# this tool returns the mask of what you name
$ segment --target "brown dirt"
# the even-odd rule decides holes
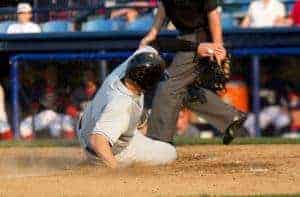
[[[222,194],[277,194],[300,193],[300,145],[245,145],[243,146],[187,146],[178,148],[179,158],[173,165],[155,167],[135,166],[125,169],[114,171],[100,167],[91,166],[83,164],[83,152],[78,148],[0,148],[0,196],[75,196],[173,196],[177,195]]]

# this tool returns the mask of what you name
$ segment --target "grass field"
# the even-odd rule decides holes
[[[171,165],[154,167],[148,166],[136,165],[126,169],[121,169],[114,171],[101,167],[92,166],[84,163],[84,155],[76,140],[72,141],[60,140],[37,140],[30,142],[18,141],[0,142],[0,196],[101,196],[208,196],[212,195],[227,196],[300,196],[300,140],[268,138],[250,139],[237,139],[233,146],[223,146],[219,139],[208,140],[183,138],[177,138],[176,142],[179,159]]]
[[[254,144],[252,145],[261,144],[300,144],[300,139],[296,139],[278,138],[271,138],[263,137],[261,138],[238,138],[233,141],[232,145],[249,145]],[[205,139],[197,138],[179,137],[175,139],[175,144],[180,146],[181,145],[222,145],[222,140],[219,138]]]
[[[40,140],[26,141],[17,140],[11,141],[0,141],[0,148],[17,147],[74,147],[79,146],[79,142],[76,140],[51,139],[50,139],[38,139]],[[300,139],[273,138],[262,137],[260,138],[238,138],[233,141],[232,145],[244,145],[269,144],[300,144]],[[190,145],[222,145],[222,140],[219,138],[206,139],[198,138],[182,137],[178,137],[176,138],[175,139],[175,145],[177,146]]]

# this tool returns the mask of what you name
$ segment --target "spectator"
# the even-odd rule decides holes
[[[300,97],[298,93],[296,92],[291,92],[289,95],[289,106],[292,120],[291,127],[291,131],[294,132],[299,132],[300,130]]]
[[[191,111],[189,109],[185,108],[179,112],[179,115],[176,126],[177,130],[177,135],[181,136],[192,137],[196,137],[200,136],[200,132],[198,128],[197,128],[192,124],[191,123],[192,115],[193,115]]]
[[[278,0],[256,0],[251,3],[249,8],[248,13],[241,23],[241,27],[245,28],[250,27],[256,28],[265,27],[270,27],[278,25],[279,21],[281,21],[285,16],[285,8],[283,3],[282,3]]]
[[[125,8],[114,10],[111,13],[111,18],[118,18],[122,17],[126,19],[126,21],[130,23],[135,21],[138,16],[139,16],[141,12],[143,12],[148,9],[138,9],[138,7],[144,7],[148,6],[152,4],[152,2],[142,1],[134,1],[126,4],[129,6],[137,7],[135,8]]]
[[[124,8],[120,9],[112,11],[111,15],[111,19],[122,17],[126,19],[126,21],[131,22],[135,21],[139,14],[137,10],[138,9],[130,8]]]
[[[5,96],[4,91],[0,83],[0,140],[5,140],[12,139],[13,135],[12,136],[12,132],[8,123],[7,116],[5,108]]]
[[[280,135],[285,132],[286,132],[288,127],[289,127],[291,122],[291,118],[288,109],[288,100],[287,96],[288,96],[287,88],[286,84],[282,81],[278,79],[270,79],[269,76],[264,76],[263,79],[265,83],[264,87],[260,90],[261,104],[262,111],[259,114],[259,120],[260,128],[262,129],[263,135],[267,136]],[[251,136],[255,136],[255,118],[254,114],[250,113],[244,125],[249,131]],[[272,127],[271,132],[267,129]]]
[[[45,82],[43,86],[41,82],[34,92],[43,92],[39,95],[40,101],[40,105],[35,115],[31,115],[27,117],[21,122],[20,129],[20,134],[23,139],[30,139],[34,138],[34,131],[39,132],[45,130],[49,130],[52,137],[61,137],[63,131],[63,136],[68,139],[72,139],[75,135],[75,131],[73,121],[71,117],[62,113],[57,113],[61,103],[60,98],[58,92],[58,83],[57,74],[56,70],[55,70],[50,67],[45,70],[44,77]]]
[[[84,72],[83,81],[83,85],[79,87],[72,93],[71,100],[71,104],[67,107],[66,112],[66,113],[72,117],[72,118],[77,119],[79,114],[85,109],[87,105],[93,98],[96,92],[98,87],[98,83],[97,78],[92,70],[88,70]]]
[[[290,16],[291,24],[294,25],[299,26],[300,24],[300,0],[298,0],[294,5],[292,11],[291,10]]]
[[[32,22],[31,23],[32,17],[32,9],[29,3],[19,3],[17,7],[17,14],[18,22],[14,24],[10,25],[7,31],[8,34],[28,33],[39,33],[41,32],[41,28],[36,24]]]
[[[279,25],[284,26],[300,26],[300,0],[297,0],[294,5],[289,16],[285,19],[279,21]]]
[[[50,20],[69,20],[73,17],[76,17],[78,14],[78,12],[74,10],[74,8],[79,7],[80,7],[79,2],[75,2],[74,0],[68,0],[70,1],[60,2],[56,1],[52,1],[52,5],[50,6],[56,7],[60,7],[67,6],[68,9],[60,11],[55,10],[50,12],[49,14]],[[68,5],[64,5],[65,2]],[[63,4],[60,4],[61,3]]]

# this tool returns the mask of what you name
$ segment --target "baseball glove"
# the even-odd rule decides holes
[[[225,86],[229,79],[230,75],[230,56],[226,56],[228,57],[219,65],[216,60],[212,60],[208,58],[201,58],[197,57],[192,61],[197,64],[195,73],[197,77],[195,81],[192,85],[192,88],[197,89],[200,87],[205,88],[211,90],[215,92],[225,90]],[[150,44],[160,51],[178,52],[179,51],[197,51],[198,44],[193,42],[181,39],[167,38],[159,38]]]
[[[225,90],[225,86],[228,81],[229,81],[230,75],[230,60],[229,56],[220,64],[218,64],[216,60],[211,60],[208,58],[200,58],[196,57],[194,61],[197,65],[196,68],[195,73],[197,76],[194,82],[191,86],[195,88],[205,88],[215,92],[221,91]]]

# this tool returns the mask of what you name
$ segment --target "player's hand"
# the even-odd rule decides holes
[[[221,63],[226,57],[226,50],[223,46],[223,45],[212,43],[201,43],[198,47],[197,52],[200,57],[209,57],[212,59],[210,60],[216,59],[217,63],[221,65]]]
[[[219,44],[215,44],[215,47],[214,56],[218,64],[221,65],[224,60],[226,59],[227,53],[226,49],[222,46],[224,45]]]
[[[209,57],[213,59],[214,58],[215,50],[215,44],[211,43],[202,43],[200,44],[199,45],[197,50],[197,54],[201,57]]]

